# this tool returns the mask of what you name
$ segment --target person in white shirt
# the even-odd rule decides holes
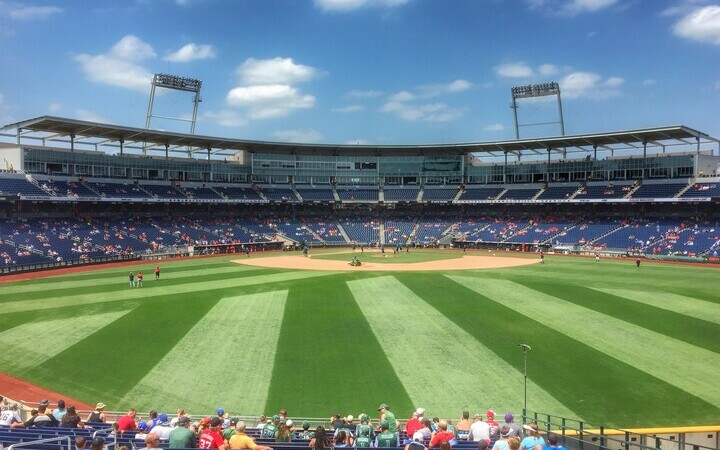
[[[16,403],[14,405],[0,413],[0,426],[5,426],[10,427],[12,424],[22,422],[18,412],[18,407]]]
[[[468,434],[468,440],[476,442],[483,440],[490,444],[490,427],[488,423],[482,421],[482,417],[479,413],[474,416],[474,422],[471,424],[469,433]]]

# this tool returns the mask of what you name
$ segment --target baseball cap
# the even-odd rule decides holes
[[[292,427],[293,425],[293,421],[290,419],[288,419],[285,424],[286,424],[287,427]]]
[[[378,407],[378,411],[382,409],[388,409],[388,405],[384,403],[382,404]]]
[[[389,428],[389,424],[387,420],[382,420],[379,425],[380,425],[381,428],[385,429]]]
[[[180,425],[186,424],[190,422],[190,420],[188,417],[184,416],[179,418],[177,423]]]
[[[223,420],[218,417],[213,417],[210,423],[211,428],[212,427],[215,427],[221,425]]]
[[[482,415],[478,413],[479,414],[475,414],[474,417],[475,418],[480,418],[481,420],[482,416]]]
[[[487,418],[490,419],[494,419],[495,415],[495,412],[492,410],[488,410],[486,413]]]
[[[146,422],[142,421],[138,423],[138,429],[142,431],[146,430],[147,429],[147,425]]]
[[[162,413],[158,415],[158,421],[161,423],[166,423],[168,422],[168,418],[167,414],[163,413]]]
[[[205,425],[209,425],[211,421],[212,420],[208,417],[206,417],[201,420],[201,424]]]
[[[107,406],[103,403],[101,402],[96,404],[96,409],[103,409]]]
[[[536,432],[538,431],[538,429],[537,425],[533,424],[524,424],[523,427],[526,430]]]
[[[279,415],[273,415],[272,419],[274,423],[275,422],[280,420],[280,419]]]
[[[217,415],[223,415],[224,413],[224,409],[222,408],[218,408],[216,412],[217,412]]]
[[[346,421],[348,422],[352,422],[354,420],[354,416],[353,415],[349,415],[346,417]]]
[[[91,443],[91,447],[103,447],[105,443],[104,439],[103,438],[98,436],[98,437],[93,438],[92,442]]]
[[[514,417],[512,413],[507,413],[504,418],[506,422],[508,422],[514,419]]]
[[[305,420],[304,422],[303,420],[302,426],[304,429],[308,429],[310,425],[309,421]]]
[[[421,407],[418,407],[416,411],[416,412],[418,415],[419,416],[424,416],[425,413],[425,409]]]
[[[48,399],[44,399],[38,404],[41,406],[48,406],[50,402],[49,401]]]
[[[361,415],[360,413],[359,419],[362,423],[363,422],[368,420],[368,416],[366,414],[362,413]]]

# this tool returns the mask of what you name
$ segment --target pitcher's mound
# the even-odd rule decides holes
[[[235,263],[253,266],[276,268],[313,270],[334,271],[427,271],[484,269],[522,266],[536,263],[540,260],[533,259],[497,256],[471,256],[465,255],[459,258],[413,263],[387,263],[367,262],[361,258],[362,266],[352,267],[347,262],[306,257],[301,255],[249,258],[233,260]]]

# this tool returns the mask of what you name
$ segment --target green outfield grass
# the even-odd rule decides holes
[[[114,411],[132,407],[173,411],[180,406],[197,415],[222,407],[234,414],[255,415],[287,408],[293,416],[328,417],[331,413],[376,415],[377,405],[386,402],[400,419],[420,405],[432,416],[457,418],[463,409],[519,413],[523,405],[523,357],[519,342],[533,346],[528,358],[528,409],[581,419],[591,424],[623,427],[716,424],[720,415],[720,386],[717,381],[720,364],[720,270],[706,267],[643,263],[638,271],[633,261],[548,256],[545,263],[504,269],[433,272],[326,272],[259,268],[234,264],[228,257],[162,262],[162,279],[156,283],[149,263],[0,285],[0,370],[89,403],[104,402]],[[461,251],[412,250],[393,257],[367,252],[356,255],[374,262],[407,263],[461,257]],[[349,249],[311,250],[312,257],[348,261],[353,255]],[[129,288],[127,276],[130,271],[146,273],[144,288]]]

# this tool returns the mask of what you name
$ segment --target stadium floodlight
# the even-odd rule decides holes
[[[527,357],[528,353],[532,348],[527,344],[522,343],[518,345],[522,349],[524,357],[524,398],[523,419],[527,413]]]
[[[543,83],[511,87],[511,94],[512,98],[511,109],[513,109],[514,117],[516,139],[520,139],[519,132],[519,127],[524,126],[545,125],[558,123],[560,126],[561,135],[565,135],[564,123],[561,98],[561,92],[559,83],[555,82]],[[518,115],[517,111],[518,107],[517,100],[522,99],[550,96],[554,94],[557,98],[557,103],[559,120],[550,122],[520,125],[518,122]]]
[[[167,74],[160,73],[154,75],[151,83],[151,90],[145,128],[150,129],[151,118],[154,117],[171,120],[190,122],[191,124],[190,134],[194,134],[199,103],[201,102],[200,93],[202,85],[202,81],[198,79],[190,78]],[[170,117],[153,115],[153,108],[156,88],[161,88],[189,92],[194,92],[194,97],[193,102],[194,106],[193,111],[192,118],[188,119],[179,117]]]

